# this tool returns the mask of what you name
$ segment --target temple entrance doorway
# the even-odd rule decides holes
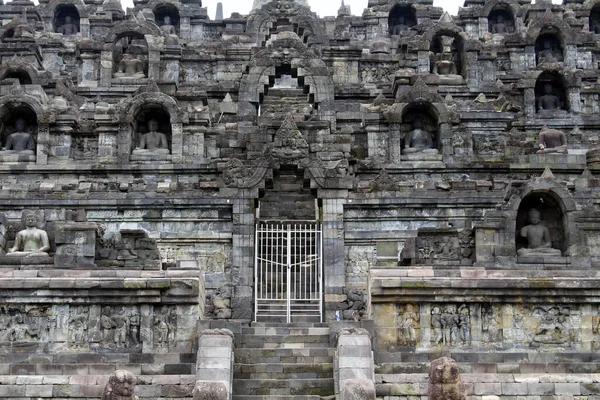
[[[261,221],[256,225],[255,262],[255,322],[322,322],[323,314],[322,310],[323,306],[322,231],[321,224],[317,221]]]

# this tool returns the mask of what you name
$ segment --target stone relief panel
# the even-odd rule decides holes
[[[431,230],[419,231],[417,238],[408,240],[402,252],[401,257],[405,260],[410,260],[410,264],[449,265],[470,265],[474,262],[475,250],[475,238],[473,230],[469,229],[445,231]]]
[[[370,269],[375,263],[377,258],[375,247],[371,246],[350,246],[346,248],[346,282],[353,285],[367,284]]]
[[[393,76],[398,68],[397,64],[375,63],[361,63],[360,65],[359,72],[363,83],[374,84],[392,83]]]
[[[158,307],[155,307],[153,321],[153,345],[156,350],[160,352],[168,352],[170,345],[174,343],[176,338],[177,315],[175,306],[162,306]]]
[[[371,307],[377,338],[377,345],[380,351],[398,351],[407,346],[414,346],[423,351],[436,351],[442,348],[451,348],[457,351],[467,350],[478,351],[529,351],[533,352],[546,351],[581,351],[600,348],[600,306],[565,304],[540,304],[438,303],[410,304],[376,303]]]
[[[100,320],[101,339],[98,345],[99,348],[112,350],[135,349],[141,347],[140,335],[140,312],[138,306],[104,306],[101,311]]]
[[[47,341],[49,337],[49,332],[52,322],[52,317],[51,308],[46,306],[4,305],[0,305],[0,348],[8,348],[21,347],[36,343]]]

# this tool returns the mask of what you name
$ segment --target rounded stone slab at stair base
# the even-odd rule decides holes
[[[194,395],[193,400],[228,400],[228,392],[226,386],[223,382],[197,382],[193,393]]]

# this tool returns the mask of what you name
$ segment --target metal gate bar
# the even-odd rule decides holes
[[[276,318],[284,319],[288,323],[301,318],[313,318],[322,321],[322,232],[320,224],[315,221],[261,221],[256,225],[255,260],[255,321]]]

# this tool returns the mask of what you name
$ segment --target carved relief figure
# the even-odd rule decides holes
[[[39,332],[38,328],[31,326],[23,321],[23,316],[18,312],[12,319],[10,328],[12,331],[12,341],[19,342],[23,342],[30,341],[35,337],[39,337]]]
[[[117,78],[145,78],[144,67],[143,62],[129,53],[125,53],[120,61],[118,67],[118,71],[113,75]]]
[[[7,136],[5,147],[0,151],[0,155],[5,154],[13,154],[34,155],[35,145],[35,141],[32,134],[25,131],[25,121],[22,117],[15,120],[15,132],[14,132]]]
[[[352,320],[359,321],[362,317],[366,309],[365,296],[362,290],[357,288],[352,288],[347,291],[347,298],[344,303],[343,320]]]
[[[569,309],[561,309],[558,307],[551,307],[547,310],[539,309],[534,313],[542,313],[542,318],[534,333],[533,341],[542,344],[563,344],[569,342],[570,338],[567,326],[567,318],[569,315]]]
[[[421,118],[417,116],[412,120],[412,130],[407,135],[405,143],[405,147],[402,152],[402,154],[413,154],[417,153],[432,154],[438,154],[438,150],[434,148],[434,142],[432,133],[427,130],[424,126]]]
[[[436,344],[441,344],[443,341],[443,333],[442,328],[441,311],[439,306],[433,306],[431,313],[431,325],[433,332],[433,342]]]
[[[137,347],[140,343],[139,339],[140,329],[140,315],[138,309],[134,307],[131,312],[129,318],[129,333],[132,345]]]
[[[83,347],[86,345],[88,337],[87,334],[87,329],[88,315],[86,311],[83,306],[77,306],[75,309],[71,308],[71,314],[69,320],[69,341],[73,347]]]
[[[127,346],[127,342],[129,330],[129,321],[125,313],[124,307],[120,307],[115,309],[115,313],[112,318],[114,331],[113,332],[113,338],[114,344],[116,348],[122,348]]]
[[[148,123],[148,132],[142,135],[138,147],[133,150],[133,154],[170,154],[167,137],[164,133],[158,132],[159,126],[157,120],[151,119]]]
[[[550,129],[546,124],[542,129],[539,134],[539,149],[536,153],[547,153],[560,154],[567,153],[567,139],[565,133],[559,130],[554,129]]]
[[[459,306],[458,314],[458,318],[459,338],[462,343],[466,345],[470,344],[471,340],[470,327],[470,314],[468,306],[464,305]]]
[[[492,22],[490,30],[492,34],[504,34],[509,33],[509,27],[505,21],[505,19],[504,15],[500,14],[496,17],[495,21]]]
[[[135,387],[138,379],[130,371],[122,370],[118,370],[111,374],[103,394],[102,400],[139,400],[135,394]]]
[[[214,318],[219,319],[229,319],[232,315],[232,311],[230,307],[231,301],[231,296],[227,293],[225,289],[217,289],[211,296],[211,301],[214,308],[213,313]]]
[[[405,346],[409,344],[416,344],[417,340],[416,330],[415,328],[419,325],[420,315],[414,310],[414,306],[408,303],[404,308],[404,310],[401,310],[398,318],[399,332],[399,336],[401,343]]]
[[[37,228],[38,219],[36,215],[32,213],[27,213],[24,218],[27,229],[18,232],[13,246],[6,255],[9,256],[28,256],[47,255],[50,248],[48,236],[45,231]]]
[[[502,329],[501,331],[502,324],[501,317],[495,308],[491,305],[482,305],[482,329],[484,340],[489,343],[492,343],[502,341]]]
[[[454,38],[446,36],[442,36],[437,38],[434,44],[434,49],[430,55],[430,63],[432,66],[432,73],[439,75],[458,75],[459,71],[456,62],[459,55],[455,47],[455,42]]]
[[[561,256],[562,254],[561,250],[552,248],[552,242],[549,230],[542,222],[540,212],[535,209],[531,209],[528,214],[530,224],[522,228],[520,233],[521,237],[526,238],[528,243],[527,247],[518,250],[518,255],[521,256]]]
[[[544,95],[540,96],[537,103],[537,107],[539,111],[549,110],[549,111],[562,109],[561,102],[558,96],[555,95],[553,85],[547,82],[544,86]]]

